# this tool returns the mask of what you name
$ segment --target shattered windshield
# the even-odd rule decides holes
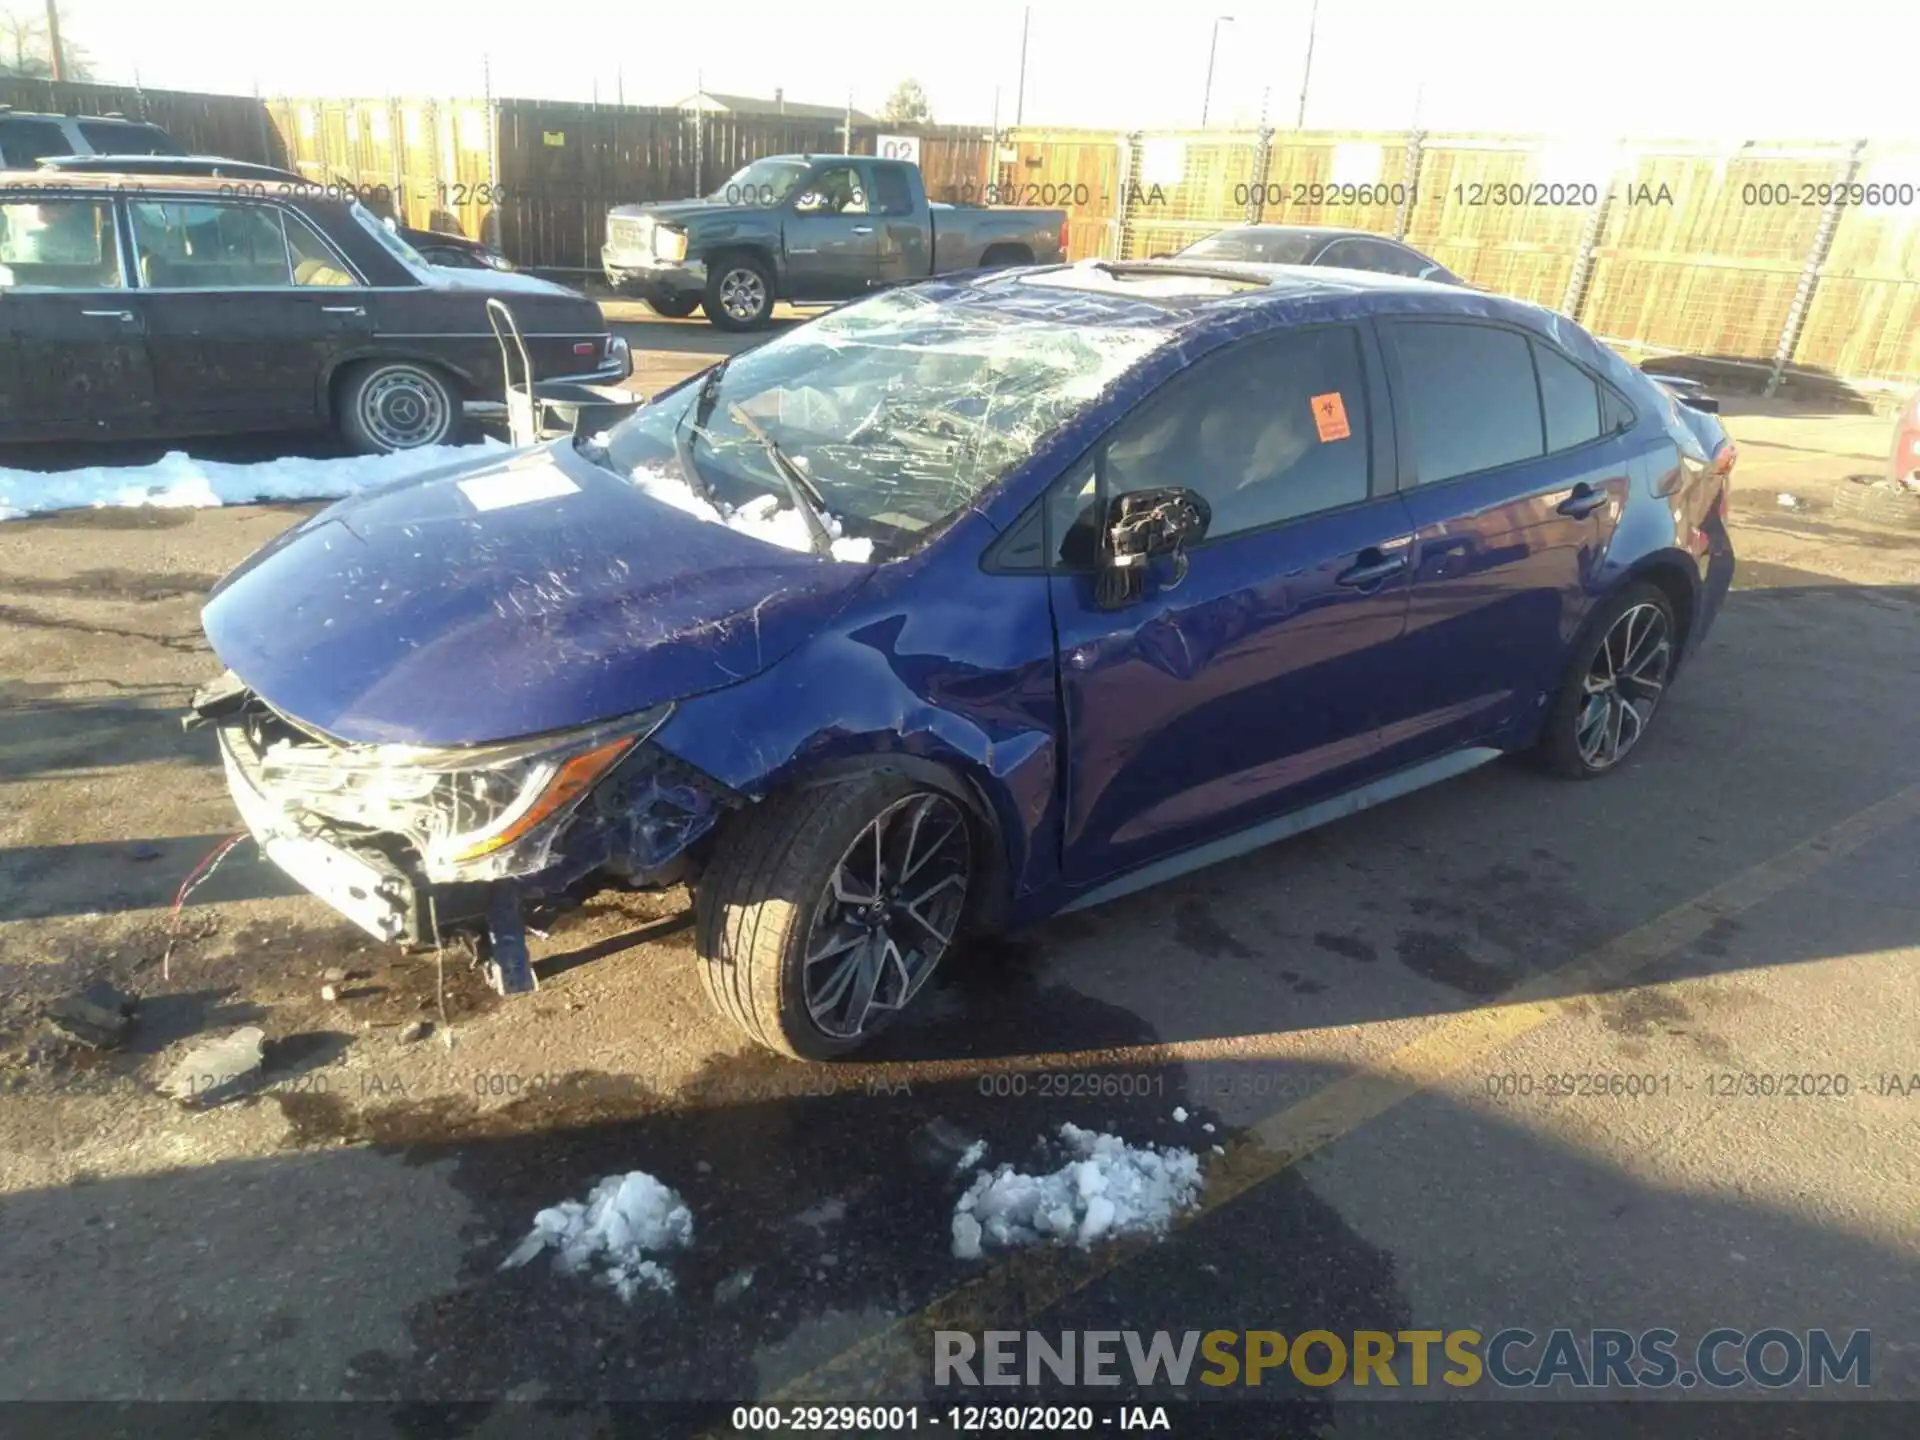
[[[744,524],[742,518],[791,511],[790,492],[778,463],[751,429],[762,430],[825,503],[840,558],[892,559],[916,547],[1032,453],[1041,440],[1093,402],[1112,381],[1165,339],[1160,330],[1038,319],[956,297],[938,300],[904,290],[880,295],[830,313],[733,359],[708,383],[694,383],[642,409],[611,433],[599,461],[663,500],[793,548],[806,548],[801,525]],[[730,413],[736,406],[754,423],[743,427]]]

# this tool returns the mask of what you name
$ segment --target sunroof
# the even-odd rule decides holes
[[[1149,262],[1139,263],[1084,261],[1065,268],[1030,273],[1020,277],[1020,283],[1145,298],[1187,298],[1232,295],[1268,287],[1265,278],[1237,276],[1201,267],[1176,267]]]

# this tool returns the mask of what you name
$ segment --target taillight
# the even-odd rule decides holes
[[[1728,440],[1722,445],[1713,462],[1712,470],[1715,475],[1722,477],[1730,477],[1738,457],[1738,448],[1732,441]]]
[[[576,342],[572,347],[574,355],[587,356],[594,356],[601,347],[593,342]]]
[[[1069,218],[1063,214],[1059,230],[1058,243],[1063,259],[1068,251],[1070,223]]]

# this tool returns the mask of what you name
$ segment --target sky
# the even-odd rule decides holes
[[[918,78],[942,122],[1011,124],[1154,129],[1194,127],[1255,124],[1264,106],[1277,127],[1298,120],[1313,0],[1214,0],[1213,6],[1158,0],[1040,0],[1030,5],[1000,1],[737,0],[682,7],[633,2],[536,6],[521,0],[329,0],[317,7],[244,0],[60,0],[64,34],[87,49],[98,79],[163,88],[309,96],[480,95],[488,64],[495,93],[560,99],[674,103],[703,83],[708,90],[769,96],[877,110],[898,80]],[[1639,135],[1792,138],[1920,138],[1910,70],[1920,50],[1920,4],[1912,0],[1822,0],[1819,5],[1736,0],[1319,0],[1305,110],[1307,128],[1490,130],[1593,136]],[[42,0],[0,0],[0,11],[36,12]],[[1020,83],[1023,19],[1027,25],[1024,93]]]

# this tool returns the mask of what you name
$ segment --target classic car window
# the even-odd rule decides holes
[[[914,206],[911,188],[906,177],[899,168],[887,165],[875,165],[872,169],[878,213],[886,215],[908,215],[913,213]]]
[[[303,286],[357,286],[360,282],[305,221],[296,215],[283,215],[288,249],[293,269],[294,284]]]
[[[418,278],[431,284],[434,272],[432,264],[405,240],[359,203],[355,202],[349,207],[354,220],[396,259]]]
[[[267,206],[218,202],[169,202],[135,201],[129,206],[142,285],[155,289],[234,289],[287,288],[292,282],[287,246],[277,209]]]
[[[62,127],[50,121],[0,117],[0,160],[13,167],[31,166],[43,158],[73,154],[75,148]]]
[[[1407,387],[1418,484],[1428,484],[1541,456],[1544,452],[1541,406],[1526,338],[1512,331],[1483,325],[1436,322],[1395,322],[1392,331]]]
[[[1369,493],[1370,453],[1362,361],[1357,334],[1348,327],[1309,330],[1241,345],[1205,358],[1147,400],[1117,427],[1105,447],[1108,494],[1177,485],[1197,491],[1213,509],[1209,540],[1366,500]]]
[[[1415,253],[1381,241],[1360,239],[1349,239],[1336,242],[1320,255],[1316,263],[1327,266],[1351,268],[1407,277],[1418,277],[1432,267],[1431,262]]]
[[[1557,352],[1536,342],[1533,347],[1545,417],[1547,451],[1553,453],[1578,446],[1597,438],[1601,434],[1600,413],[1601,403],[1599,387],[1590,377]]]
[[[1281,264],[1307,264],[1319,242],[1317,237],[1257,228],[1226,230],[1197,242],[1178,252],[1178,258]]]
[[[808,215],[851,215],[868,213],[866,197],[857,171],[852,167],[840,167],[824,171],[809,182],[794,204],[796,213]]]
[[[46,200],[0,204],[0,288],[15,290],[92,290],[121,287],[122,274],[110,202],[90,200]]]

